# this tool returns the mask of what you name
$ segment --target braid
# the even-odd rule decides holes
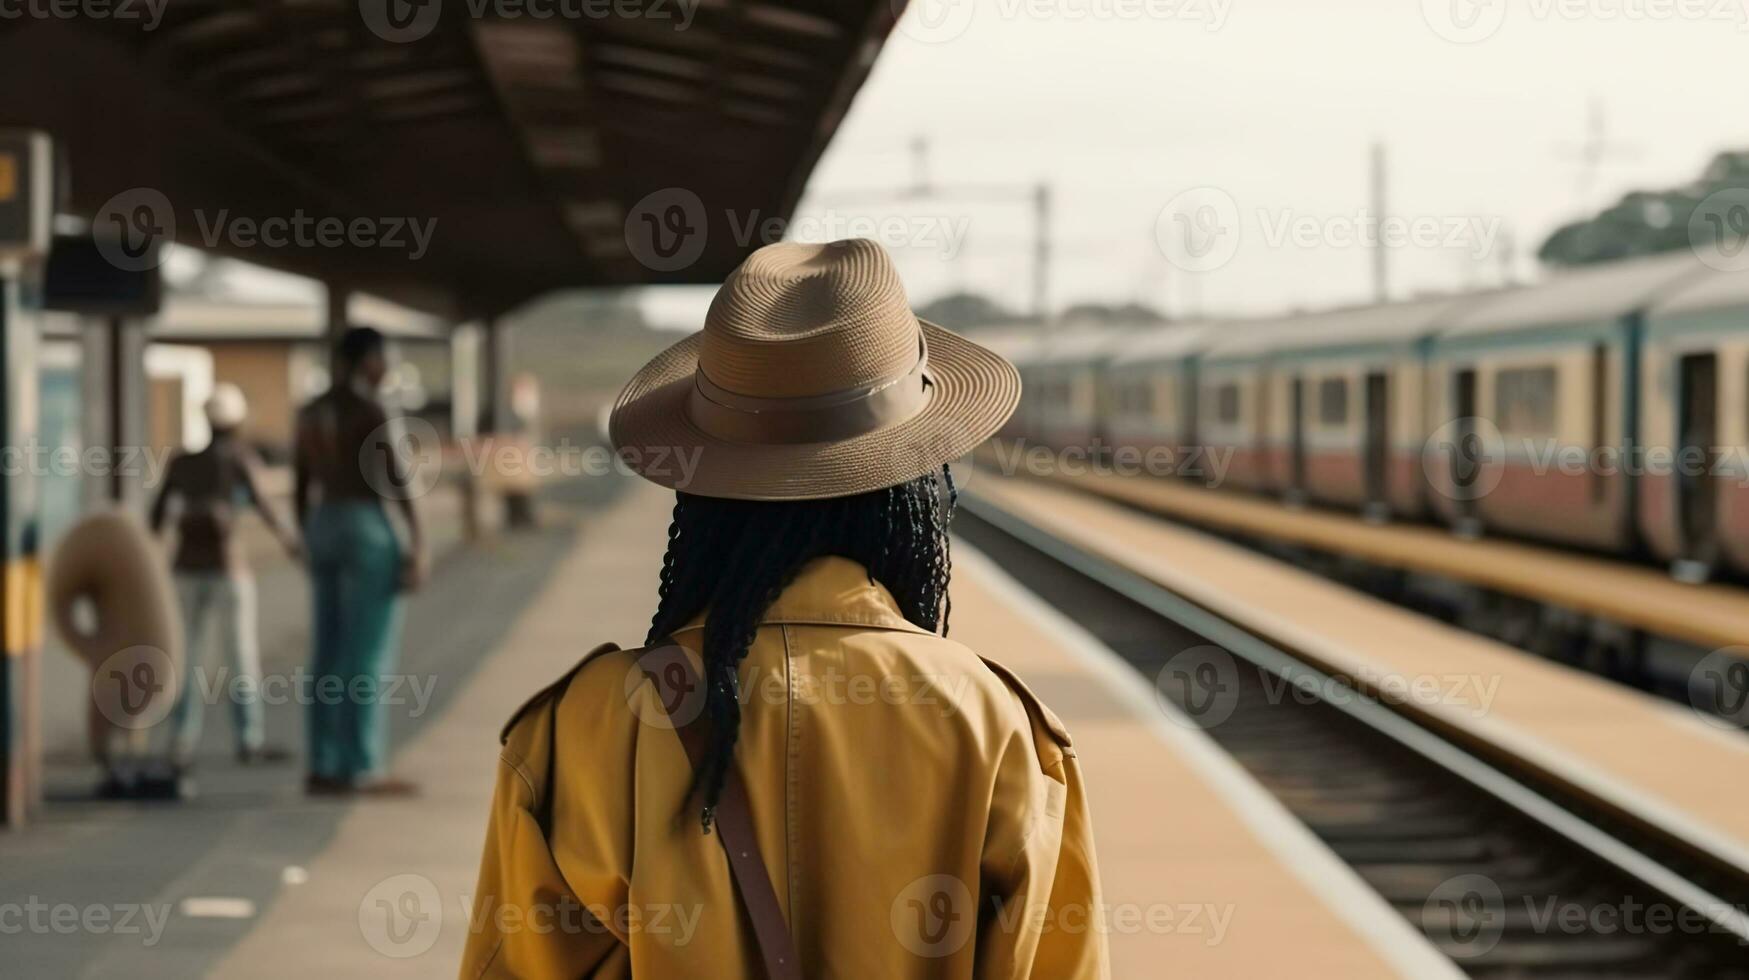
[[[705,717],[711,730],[705,759],[693,776],[692,791],[703,798],[701,820],[707,833],[732,763],[742,718],[738,671],[757,635],[761,618],[810,559],[834,554],[862,563],[872,580],[888,588],[906,619],[923,628],[945,632],[951,567],[947,530],[958,491],[944,466],[940,480],[934,473],[892,487],[842,498],[781,502],[740,501],[677,493],[658,588],[658,605],[645,643],[656,644],[703,612],[705,616],[703,643]]]

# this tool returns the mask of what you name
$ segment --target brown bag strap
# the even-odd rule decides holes
[[[714,815],[716,833],[723,846],[738,893],[750,919],[768,980],[802,980],[799,957],[757,842],[745,791],[736,766],[730,765]],[[685,650],[671,640],[641,652],[637,662],[652,684],[695,770],[703,764],[705,748],[702,720],[705,694],[702,684]]]

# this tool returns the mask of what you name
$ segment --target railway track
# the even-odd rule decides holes
[[[1066,612],[1149,679],[1180,721],[1199,726],[1467,974],[1484,978],[1749,978],[1749,875],[1710,863],[1672,835],[1601,809],[1563,785],[1431,728],[1360,686],[1107,560],[1047,534],[974,495],[968,495],[955,530],[1044,600]]]

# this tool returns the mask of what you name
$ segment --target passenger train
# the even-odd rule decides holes
[[[1466,535],[1499,534],[1668,563],[1680,578],[1749,574],[1749,272],[1684,251],[1562,271],[1535,285],[1258,319],[1176,324],[1127,330],[1070,331],[1005,346],[1026,381],[1022,406],[1003,435],[1057,448],[1096,446],[1185,460],[1204,452],[1224,464],[1177,474],[1297,503],[1352,509],[1374,520],[1438,520]]]

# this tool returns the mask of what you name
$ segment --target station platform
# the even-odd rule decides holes
[[[1339,511],[1291,507],[1272,499],[1229,492],[1214,492],[1182,481],[1089,473],[1049,477],[1054,482],[1200,527],[1272,540],[1360,559],[1383,566],[1431,574],[1543,602],[1709,649],[1749,644],[1749,588],[1722,583],[1688,584],[1676,581],[1659,568],[1499,538],[1462,539],[1442,527],[1402,523],[1378,524]]]
[[[1516,760],[1542,770],[1606,806],[1676,832],[1687,842],[1737,869],[1749,869],[1749,786],[1720,774],[1738,772],[1749,762],[1749,736],[1702,719],[1697,712],[1421,616],[1235,545],[1122,505],[1046,481],[985,476],[974,492],[1043,530],[1119,564],[1264,637],[1312,658],[1328,671],[1390,694],[1392,700],[1474,743],[1496,747]]]
[[[985,556],[962,544],[955,547],[951,636],[1011,667],[1062,719],[1071,733],[1086,778],[1111,944],[1113,976],[1360,978],[1397,976],[1418,978],[1461,977],[1461,972],[1191,721],[1155,697],[1150,683],[1086,631],[1019,585]],[[1172,928],[1125,930],[1121,923],[1171,912]]]
[[[140,977],[424,977],[452,975],[464,940],[502,723],[523,699],[601,640],[636,641],[646,628],[671,497],[638,484],[580,518],[562,554],[517,583],[527,591],[517,612],[466,669],[447,673],[445,707],[396,745],[395,770],[426,787],[419,800],[315,805],[284,794],[228,800],[249,822],[226,828],[210,853],[150,896],[173,912],[162,942],[149,951],[117,946],[81,975]],[[1074,736],[1087,779],[1116,977],[1171,975],[1244,978],[1281,975],[1339,978],[1458,976],[1413,927],[1366,886],[1189,722],[1174,723],[1152,698],[1148,684],[1077,626],[1041,603],[970,547],[956,549],[953,635],[1006,661],[1061,713]],[[234,874],[271,885],[233,919],[185,915],[191,897],[222,907],[228,893],[215,886],[220,861]],[[242,846],[242,836],[316,822],[324,827],[303,852]]]

